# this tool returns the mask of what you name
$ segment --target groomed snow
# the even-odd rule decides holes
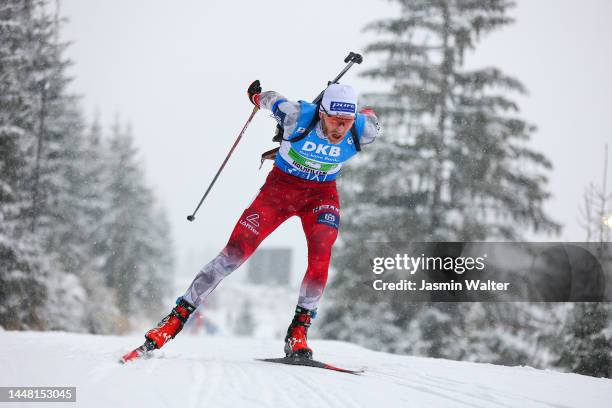
[[[506,407],[602,408],[612,406],[612,380],[519,367],[510,367],[393,355],[370,351],[351,344],[329,341],[311,341],[317,359],[346,368],[367,367],[367,373],[358,376],[306,367],[286,366],[256,361],[255,358],[281,357],[282,341],[246,338],[179,336],[151,359],[120,366],[117,361],[121,354],[143,342],[141,336],[126,337],[85,335],[59,332],[18,332],[0,331],[0,386],[77,386],[77,403],[46,403],[53,407],[145,407],[149,408],[162,407],[366,407],[371,408],[394,407],[476,407],[485,408]],[[0,403],[12,407],[43,407],[45,403]]]

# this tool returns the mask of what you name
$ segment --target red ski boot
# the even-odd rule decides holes
[[[293,320],[289,326],[285,340],[285,345],[284,350],[287,358],[288,357],[299,359],[312,359],[313,353],[307,344],[307,332],[312,320],[316,315],[316,310],[310,310],[297,306]]]
[[[174,338],[182,329],[184,324],[196,308],[181,297],[179,297],[176,302],[177,306],[174,307],[170,314],[160,321],[157,327],[150,330],[145,334],[145,338],[151,341],[155,344],[155,348],[159,349],[170,340]]]

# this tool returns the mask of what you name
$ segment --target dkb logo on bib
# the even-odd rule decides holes
[[[340,148],[337,146],[333,146],[322,144],[317,144],[311,141],[306,141],[301,149],[302,151],[309,152],[315,152],[315,153],[334,157],[338,157],[340,154]]]

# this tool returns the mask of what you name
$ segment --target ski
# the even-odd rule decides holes
[[[144,344],[129,352],[122,356],[119,362],[123,364],[142,358],[146,358],[150,356],[150,352],[156,348],[153,341],[147,339]]]
[[[266,362],[277,363],[291,365],[296,365],[312,367],[336,371],[346,373],[358,375],[364,373],[366,369],[354,370],[346,369],[333,366],[316,360],[285,357],[283,358],[275,358],[257,359],[255,360]]]

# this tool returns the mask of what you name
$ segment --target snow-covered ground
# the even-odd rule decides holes
[[[393,355],[371,351],[345,343],[321,340],[312,342],[316,357],[330,363],[351,368],[367,367],[366,373],[359,376],[306,367],[287,366],[256,361],[255,358],[278,357],[282,349],[282,342],[263,339],[221,337],[179,336],[151,359],[120,366],[116,361],[128,349],[141,343],[142,337],[93,336],[59,332],[18,332],[0,331],[0,386],[77,386],[77,403],[49,403],[53,407],[181,407],[382,407],[479,407],[483,408],[510,407],[582,407],[587,408],[610,407],[612,402],[612,380],[519,367],[510,367]],[[8,407],[30,406],[43,407],[45,403],[0,403]]]

